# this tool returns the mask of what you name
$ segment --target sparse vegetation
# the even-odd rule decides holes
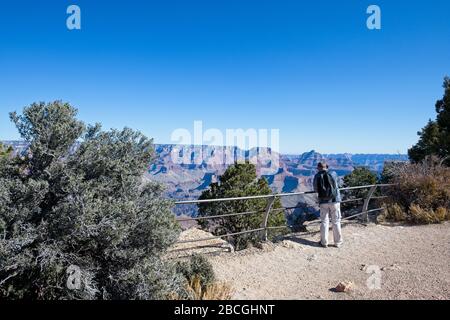
[[[176,264],[177,271],[185,277],[185,290],[182,295],[178,293],[171,296],[171,299],[178,300],[230,300],[232,292],[231,288],[227,283],[216,281],[212,265],[203,255],[193,254],[188,261],[178,261]]]
[[[190,282],[188,288],[187,286],[187,291],[193,300],[230,300],[232,295],[232,289],[228,283],[222,282],[216,282],[203,286],[199,277],[194,277]]]
[[[418,205],[412,204],[409,209],[411,217],[411,221],[415,223],[423,223],[427,224],[432,223],[438,223],[448,219],[447,215],[448,215],[447,209],[439,206],[436,210],[430,209],[425,209]]]
[[[200,220],[202,227],[211,230],[215,235],[233,233],[260,228],[263,222],[263,213],[267,205],[267,199],[252,199],[250,200],[240,200],[223,202],[199,203],[199,216],[207,216],[231,213],[251,212],[255,211],[256,213],[244,215],[239,215],[209,220]],[[271,194],[272,192],[265,178],[257,178],[255,165],[246,162],[244,163],[236,163],[228,167],[224,174],[220,177],[220,181],[216,183],[212,183],[207,190],[203,192],[199,199],[206,199],[249,196],[266,195]],[[244,249],[250,244],[255,244],[261,241],[261,233],[247,233],[230,237],[229,241],[234,245],[237,250]],[[268,226],[282,226],[286,224],[285,216],[283,211],[279,210],[269,214]],[[274,203],[272,209],[282,208],[279,198]],[[271,231],[268,237],[273,237],[284,231]]]
[[[190,259],[187,263],[185,262],[178,261],[176,266],[178,271],[185,277],[188,282],[193,282],[194,278],[198,278],[203,287],[211,284],[215,281],[214,272],[212,266],[204,256],[195,254],[190,257]]]
[[[450,99],[450,77],[445,77],[443,84],[444,94],[443,98],[437,101],[435,107],[437,115],[435,121],[429,120],[426,126],[418,134],[420,138],[417,144],[407,151],[412,163],[390,163],[385,166],[381,178],[382,183],[396,183],[389,191],[391,199],[385,203],[384,219],[399,221],[407,221],[411,223],[436,223],[450,219]]]
[[[186,295],[182,296],[178,294],[173,294],[168,297],[172,300],[230,300],[232,296],[233,292],[232,288],[228,283],[219,281],[211,283],[205,286],[202,282],[200,277],[196,276],[186,284],[185,289]]]
[[[397,184],[393,187],[388,189],[388,193],[391,197],[385,204],[385,219],[397,221],[406,221],[412,223],[435,223],[450,219],[450,168],[442,165],[440,159],[430,157],[420,163],[391,165],[384,174],[390,177],[389,182]]]
[[[384,205],[383,203],[384,214],[378,217],[380,219],[378,220],[399,221],[405,221],[407,217],[405,211],[401,206],[396,203],[385,203]]]

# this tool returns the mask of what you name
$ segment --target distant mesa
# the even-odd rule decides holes
[[[287,193],[294,192],[297,188],[299,184],[299,180],[297,177],[291,176],[286,176],[284,180],[284,185],[282,189],[283,194],[284,193]]]
[[[307,191],[312,189],[312,179],[316,171],[317,163],[325,159],[332,169],[341,177],[351,172],[355,167],[364,166],[377,173],[381,173],[385,161],[408,161],[407,155],[390,154],[359,154],[353,155],[348,153],[336,154],[322,154],[313,150],[297,155],[279,155],[279,167],[274,174],[267,174],[260,169],[269,167],[277,154],[271,150],[259,148],[244,151],[236,147],[209,146],[205,147],[191,146],[182,146],[189,152],[204,150],[209,150],[202,155],[206,158],[199,164],[173,164],[171,157],[171,152],[173,145],[159,145],[155,148],[158,152],[157,166],[151,166],[149,179],[160,181],[167,186],[167,196],[178,199],[195,199],[208,187],[211,182],[215,182],[226,169],[227,165],[222,162],[225,156],[232,156],[243,155],[250,159],[259,155],[257,166],[258,173],[266,178],[274,193],[287,192]],[[167,166],[168,172],[159,171],[159,166]],[[292,201],[287,199],[292,197],[287,197],[282,201]],[[158,174],[151,175],[152,172]],[[296,198],[291,200],[295,202]]]
[[[165,144],[155,144],[156,157],[153,163],[149,165],[148,171],[144,174],[144,179],[160,182],[166,186],[166,196],[175,199],[197,199],[203,190],[207,189],[211,182],[216,182],[229,165],[224,163],[224,159],[230,156],[234,159],[257,159],[257,172],[266,178],[274,193],[286,192],[307,191],[312,189],[312,178],[316,172],[317,163],[321,161],[326,160],[330,167],[341,177],[351,172],[355,167],[364,166],[375,172],[380,173],[386,161],[408,161],[407,155],[395,154],[321,154],[313,150],[297,155],[280,155],[267,148],[256,148],[249,150],[242,150],[236,147],[222,146],[200,146]],[[16,153],[21,153],[27,150],[27,143],[20,141],[3,141],[4,144],[13,146]],[[261,169],[268,168],[276,160],[279,155],[279,168],[272,174],[268,174]],[[172,157],[172,150],[178,151],[178,156],[182,159],[185,153],[190,160],[177,164]],[[189,213],[184,208],[183,214],[195,215],[196,207],[192,206]],[[285,197],[284,201],[296,201],[296,199],[287,200],[294,197]],[[197,158],[200,154],[200,162]]]

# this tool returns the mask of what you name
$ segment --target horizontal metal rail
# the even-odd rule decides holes
[[[252,211],[233,213],[217,215],[207,216],[192,217],[182,218],[176,218],[176,220],[180,222],[187,221],[192,221],[205,220],[217,218],[229,217],[243,215],[247,215],[266,212],[264,210],[260,210],[258,211]],[[277,212],[286,210],[290,210],[299,208],[303,208],[303,206],[294,206],[292,207],[285,207],[281,208],[271,209],[271,212]],[[353,199],[349,199],[340,202],[342,203],[346,203],[359,201],[363,201],[365,199],[363,198],[357,198]],[[376,199],[387,198],[387,196],[380,196],[376,197],[372,197],[371,199]]]
[[[354,199],[349,199],[341,201],[341,203],[346,203],[353,202],[362,201],[366,199],[364,198],[356,198]]]
[[[269,226],[265,228],[260,228],[248,230],[243,231],[234,233],[227,234],[208,237],[197,239],[178,241],[177,243],[181,244],[188,243],[199,242],[217,239],[231,236],[249,233],[263,231],[267,229],[268,230],[281,229],[286,228],[290,228],[298,226],[308,226],[316,223],[320,223],[320,220],[314,220],[306,224],[289,225],[279,226]],[[365,211],[346,217],[340,220],[347,220],[361,215],[378,211],[383,210],[383,208],[376,208],[378,209],[373,209]],[[212,245],[206,245],[204,246],[198,246],[198,248],[209,247]]]
[[[226,237],[243,234],[257,232],[266,230],[263,228],[259,228],[257,229],[246,230],[244,231],[238,232],[222,235],[207,237],[199,239],[196,239],[179,241],[176,243],[181,243],[179,244],[185,243],[198,242],[211,240],[221,238]]]
[[[346,217],[345,217],[340,220],[347,220],[361,215],[375,212],[380,211],[385,209],[383,208],[377,208],[375,209],[374,209],[363,211],[359,213]]]
[[[233,216],[246,215],[259,213],[263,213],[265,211],[262,210],[258,211],[252,211],[233,213],[217,215],[207,216],[194,217],[180,218],[176,218],[176,220],[180,222],[185,221],[190,221],[205,220],[217,218],[229,217]],[[271,212],[277,212],[279,211],[290,210],[298,208],[304,208],[301,206],[296,206],[292,207],[287,207],[272,209]],[[366,198],[357,198],[353,199],[348,199],[340,202],[342,203],[346,203],[360,201],[362,201]],[[387,198],[387,196],[378,196],[374,197],[371,197],[371,199],[380,199]],[[180,204],[186,204],[184,203],[177,203]]]
[[[264,213],[263,221],[263,225],[259,228],[226,234],[190,240],[179,241],[176,243],[189,243],[206,241],[216,239],[250,233],[263,231],[263,240],[267,240],[267,231],[276,229],[291,228],[297,226],[308,226],[320,222],[320,220],[315,220],[311,221],[306,224],[296,225],[272,226],[268,226],[268,215],[274,212],[299,208],[304,206],[298,206],[272,209],[273,200],[278,197],[283,197],[310,194],[314,194],[314,191],[306,191],[304,192],[284,193],[276,194],[253,196],[237,197],[195,200],[180,201],[176,201],[175,205],[197,204],[202,203],[259,199],[268,199],[269,201],[265,210],[261,210],[242,212],[238,212],[209,216],[181,218],[176,218],[179,222],[184,221],[207,220],[212,219],[228,217],[260,213]],[[382,210],[384,208],[379,208],[368,210],[369,201],[372,199],[380,199],[387,198],[387,196],[373,196],[374,193],[377,187],[384,187],[393,186],[393,184],[376,184],[370,185],[352,187],[340,188],[339,191],[365,189],[370,189],[366,198],[362,198],[348,199],[341,202],[344,203],[360,201],[364,201],[363,209],[362,212],[343,218],[342,220],[346,220],[354,218],[361,215],[365,215],[366,220],[368,220],[368,214]]]
[[[175,205],[186,204],[206,203],[213,202],[237,201],[242,200],[261,199],[265,199],[273,197],[280,197],[291,196],[309,194],[313,194],[316,192],[312,191],[308,191],[304,192],[287,193],[277,194],[262,195],[254,196],[232,197],[226,198],[204,199],[193,200],[177,201],[176,200]]]
[[[274,197],[283,197],[300,195],[311,194],[315,194],[315,191],[305,191],[303,192],[285,193],[275,194],[263,195],[251,196],[235,197],[223,198],[207,199],[187,200],[179,201],[175,201],[175,205],[191,204],[204,203],[216,202],[235,201],[243,200],[260,199],[264,199]],[[376,185],[370,185],[351,187],[339,188],[339,192],[340,191],[363,189],[374,187],[382,187],[391,186],[394,184],[380,184]]]
[[[252,214],[264,212],[262,211],[249,211],[245,212],[233,213],[210,216],[188,217],[190,218],[177,218],[176,220],[181,222],[182,221],[189,221],[204,220],[216,218],[228,217],[235,216]]]
[[[176,220],[180,222],[185,221],[192,221],[218,218],[236,216],[243,215],[247,215],[266,212],[264,210],[260,210],[258,211],[251,211],[235,213],[223,214],[219,215],[207,216],[194,217],[180,218],[176,218]],[[302,208],[302,206],[296,206],[292,207],[287,207],[272,209],[271,212],[275,212],[287,210],[290,210],[298,208]]]
[[[366,214],[383,210],[383,208],[375,208],[377,209],[364,210],[356,214],[351,215],[343,218],[340,220],[348,220],[364,214]],[[306,226],[318,223],[320,223],[320,219],[316,219],[316,220],[309,221],[308,223],[304,224]]]
[[[371,185],[358,186],[352,187],[339,188],[340,191],[350,190],[365,189],[373,187],[386,187],[396,185],[394,184],[373,184]]]
[[[196,245],[195,248],[197,249],[214,248],[225,248],[227,247],[220,244],[211,244],[209,245]],[[173,252],[179,252],[184,251],[187,249],[192,249],[190,248],[180,248],[176,249],[170,249],[166,252],[172,253]],[[179,241],[178,243],[180,243]]]

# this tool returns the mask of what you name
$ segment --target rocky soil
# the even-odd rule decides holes
[[[316,244],[319,239],[318,226],[309,227],[311,232],[292,235],[274,244],[268,243],[259,248],[253,248],[237,252],[228,252],[226,243],[222,240],[214,240],[210,243],[217,248],[203,248],[213,265],[218,279],[227,281],[234,287],[234,299],[450,299],[450,223],[421,226],[399,226],[372,224],[365,226],[352,222],[345,222],[343,227],[344,245],[340,248],[331,247],[321,248]],[[194,229],[184,231],[183,237],[210,236],[210,234]],[[190,254],[197,249],[183,250],[179,252]]]

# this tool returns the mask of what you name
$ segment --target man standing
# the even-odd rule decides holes
[[[339,190],[338,178],[336,172],[328,172],[328,165],[324,162],[319,162],[317,167],[318,172],[314,177],[314,191],[318,193],[320,212],[321,226],[320,224],[321,241],[318,243],[323,247],[328,247],[329,218],[331,217],[334,241],[334,245],[339,248],[343,243],[341,231],[341,213],[340,206],[341,198]]]

